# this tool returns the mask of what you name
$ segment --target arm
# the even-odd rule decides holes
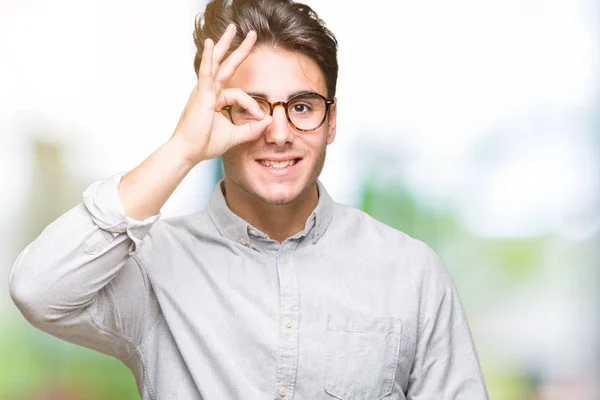
[[[474,400],[489,399],[468,324],[463,311],[457,291],[449,274],[439,257],[430,248],[426,247],[426,270],[421,289],[421,302],[419,318],[416,356],[410,375],[407,399],[414,400],[439,399]]]
[[[232,88],[224,89],[224,83],[231,78],[239,66],[251,52],[256,40],[256,33],[251,31],[239,47],[221,65],[221,60],[228,50],[236,32],[235,26],[231,24],[215,47],[210,39],[206,40],[198,73],[198,83],[192,92],[173,135],[169,142],[147,159],[137,168],[125,176],[118,189],[127,215],[135,218],[142,219],[157,213],[190,170],[201,161],[211,159],[221,155],[231,148],[241,143],[257,139],[271,123],[272,118],[264,114],[256,101],[239,89]],[[238,104],[247,109],[256,120],[242,126],[235,126],[221,112],[224,106]]]
[[[172,137],[139,166],[124,176],[93,184],[84,194],[82,202],[52,223],[19,256],[11,272],[10,281],[10,296],[26,318],[35,326],[58,337],[96,349],[123,359],[129,356],[152,320],[158,311],[151,287],[143,271],[130,256],[138,251],[144,237],[157,219],[160,209],[190,170],[201,161],[218,156],[237,144],[258,138],[270,124],[271,118],[262,114],[256,101],[239,89],[224,89],[223,83],[231,77],[237,68],[250,52],[256,39],[256,34],[252,31],[240,46],[220,65],[235,35],[235,27],[231,26],[215,47],[209,39],[205,44],[198,80]],[[257,119],[243,126],[234,126],[220,111],[225,105],[238,104],[251,111]]]
[[[83,201],[53,222],[19,255],[10,274],[10,295],[26,319],[40,329],[63,339],[86,346],[122,359],[129,357],[140,333],[147,327],[140,324],[142,320],[150,321],[157,311],[153,295],[142,271],[130,256],[138,247],[158,217],[158,214],[140,222],[125,217],[118,195],[117,188],[121,177],[118,175],[108,180],[94,183],[84,192]]]

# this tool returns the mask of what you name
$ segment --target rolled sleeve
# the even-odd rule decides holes
[[[103,230],[109,232],[115,237],[120,234],[126,233],[132,242],[129,252],[131,254],[136,253],[144,238],[148,233],[153,225],[160,217],[160,213],[141,221],[136,220],[126,216],[118,190],[120,182],[125,173],[119,173],[105,180],[95,182],[88,187],[84,192],[82,198],[84,206],[90,214],[92,219],[97,226]]]

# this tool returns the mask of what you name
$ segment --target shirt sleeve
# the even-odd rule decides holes
[[[131,245],[130,254],[135,253],[144,238],[152,226],[159,219],[160,214],[152,216],[143,221],[138,221],[126,216],[121,200],[118,193],[118,187],[124,173],[120,173],[112,177],[105,181],[98,181],[89,186],[84,192],[82,197],[83,204],[89,213],[92,220],[98,228],[111,233],[114,238],[119,234],[126,233],[131,241]],[[104,240],[96,240],[91,239],[86,242],[88,248],[104,244]],[[100,235],[96,235],[98,239]]]
[[[444,399],[461,400],[473,400],[488,399],[488,395],[470,330],[456,288],[444,264],[434,251],[426,246],[426,273],[422,284],[416,355],[410,374],[407,399],[412,400]]]
[[[131,256],[139,250],[144,238],[159,217],[155,215],[143,221],[136,221],[125,216],[118,192],[118,185],[123,174],[118,174],[106,180],[93,183],[83,194],[83,201],[54,221],[31,243],[19,255],[10,273],[10,293],[13,300],[26,319],[38,328],[59,338],[97,350],[124,360],[131,356],[144,333],[156,318],[158,311],[156,300],[144,271]]]

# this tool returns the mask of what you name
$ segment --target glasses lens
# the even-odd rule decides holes
[[[231,108],[231,112],[232,122],[236,125],[243,125],[249,122],[257,120],[253,116],[248,110],[237,104],[233,104]],[[265,100],[260,98],[254,98],[257,102],[265,114],[270,114],[270,107],[269,103]]]
[[[324,99],[316,95],[308,94],[293,98],[288,104],[288,114],[291,121],[298,129],[305,130],[311,130],[315,129],[324,121],[326,112],[326,103]]]

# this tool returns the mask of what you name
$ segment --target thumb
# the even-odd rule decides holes
[[[270,125],[273,119],[270,115],[266,115],[262,120],[252,121],[243,125],[237,126],[234,127],[235,137],[235,145],[254,140],[258,139]]]

